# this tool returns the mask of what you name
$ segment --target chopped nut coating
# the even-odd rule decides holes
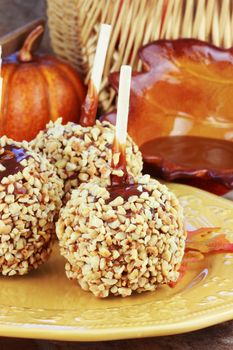
[[[66,272],[68,278],[77,280],[81,287],[92,292],[96,297],[106,297],[111,294],[125,296],[131,295],[133,291],[140,293],[144,291],[154,291],[158,285],[165,284],[177,280],[179,274],[178,270],[184,253],[186,235],[183,223],[183,211],[176,198],[165,186],[147,176],[137,178],[138,188],[142,193],[131,197],[127,200],[122,197],[118,197],[113,201],[109,202],[110,194],[108,190],[95,183],[81,184],[79,188],[73,192],[71,197],[66,206],[61,209],[59,221],[56,226],[56,231],[59,241],[61,254],[67,259]]]
[[[80,183],[93,180],[103,186],[110,186],[110,175],[114,172],[112,169],[112,162],[113,158],[112,149],[114,138],[114,126],[107,122],[101,123],[98,119],[93,127],[84,127],[70,122],[64,126],[61,124],[62,120],[58,119],[57,121],[48,123],[45,131],[41,131],[35,139],[30,144],[32,149],[43,154],[55,167],[58,175],[64,182],[65,194],[66,192],[65,201],[69,199],[71,190],[77,188]],[[141,174],[142,168],[142,156],[136,144],[128,136],[126,146],[126,151],[127,171],[133,176],[137,176]],[[118,170],[119,175],[123,177],[123,172]],[[114,162],[120,159],[114,156]]]
[[[61,199],[63,195],[63,184],[56,174],[52,165],[44,158],[34,152],[29,150],[26,142],[20,144],[12,141],[4,136],[0,140],[0,155],[3,157],[5,153],[5,147],[12,145],[25,149],[29,156],[21,161],[19,161],[20,165],[19,170],[13,168],[13,173],[7,176],[3,176],[0,182],[0,255],[0,273],[10,276],[26,274],[31,270],[36,268],[47,260],[50,254],[55,232],[55,219],[58,215],[61,205]],[[8,166],[12,168],[12,164],[8,160]],[[0,172],[8,170],[0,168]]]

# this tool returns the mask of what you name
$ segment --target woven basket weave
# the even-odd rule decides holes
[[[142,45],[159,38],[173,39],[185,37],[191,37],[209,41],[214,44],[225,48],[233,45],[233,0],[68,0],[47,0],[48,6],[48,20],[52,45],[56,54],[76,67],[84,76],[87,83],[92,65],[97,42],[100,22],[110,23],[113,27],[100,95],[100,100],[105,111],[110,109],[114,96],[114,91],[108,87],[108,76],[110,72],[119,70],[121,64],[129,63],[136,70],[140,70],[141,64],[137,54],[138,50]]]

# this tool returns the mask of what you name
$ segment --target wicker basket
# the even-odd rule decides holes
[[[98,37],[99,25],[103,22],[112,24],[113,29],[104,73],[104,77],[100,94],[100,100],[105,111],[110,109],[114,96],[113,90],[108,87],[108,76],[110,72],[119,70],[121,63],[131,64],[135,70],[140,70],[141,64],[137,54],[139,48],[149,42],[161,38],[174,39],[184,37],[191,37],[206,40],[218,46],[229,47],[233,44],[233,0],[68,0],[48,0],[48,14],[50,33],[53,49],[58,56],[74,65],[85,77],[86,81],[88,80]]]

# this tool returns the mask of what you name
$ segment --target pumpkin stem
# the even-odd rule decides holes
[[[36,40],[44,31],[44,27],[41,25],[39,25],[28,35],[23,45],[23,46],[19,52],[19,53],[18,57],[21,62],[30,62],[32,59],[33,58],[32,53],[32,49],[33,45]]]

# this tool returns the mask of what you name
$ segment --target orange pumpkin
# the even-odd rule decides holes
[[[2,71],[3,80],[2,103],[0,115],[0,135],[7,135],[15,140],[20,141],[24,139],[29,140],[33,139],[41,129],[43,129],[49,120],[55,120],[62,115],[64,124],[69,121],[78,122],[81,109],[81,105],[85,97],[86,90],[81,79],[75,70],[71,67],[52,56],[46,55],[32,55],[31,50],[34,42],[42,33],[44,28],[39,26],[28,35],[22,48],[18,53],[11,55],[3,60]]]

